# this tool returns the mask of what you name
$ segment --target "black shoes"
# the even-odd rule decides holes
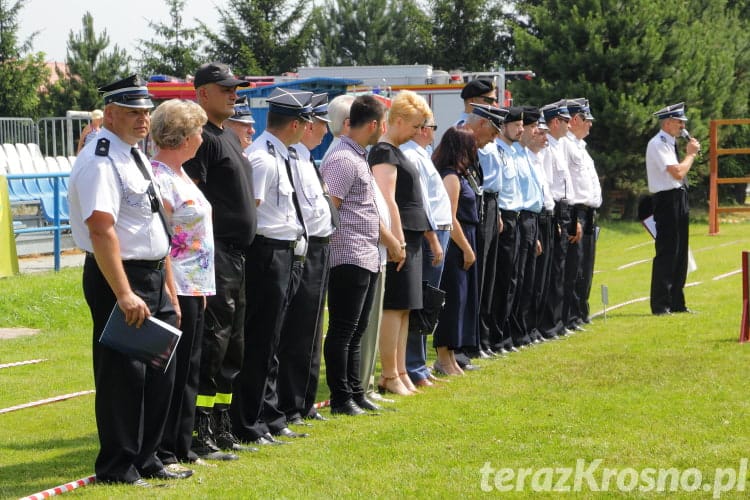
[[[239,439],[232,433],[231,422],[228,410],[223,410],[221,411],[215,412],[218,418],[215,442],[220,449],[228,451],[247,452],[257,452],[258,448],[242,445]]]
[[[253,444],[264,446],[271,446],[289,444],[288,442],[275,439],[270,433],[266,433],[253,441]]]
[[[695,314],[695,311],[689,308],[685,307],[684,309],[675,310],[671,310],[672,313],[694,314]]]
[[[230,461],[240,459],[237,455],[230,453],[223,452],[217,445],[212,436],[212,415],[201,412],[196,412],[195,428],[191,448],[200,458],[210,460]]]
[[[296,425],[301,426],[312,427],[312,424],[305,422],[305,421],[302,417],[298,416],[292,419],[287,421],[288,426],[289,425]]]
[[[381,407],[368,399],[363,396],[355,400],[356,405],[363,410],[374,412],[381,411],[382,409]]]
[[[358,406],[352,399],[348,399],[344,404],[334,406],[333,404],[331,407],[331,415],[339,415],[356,416],[365,415],[366,413],[363,409]]]
[[[323,416],[323,415],[316,411],[313,414],[307,417],[308,419],[322,421],[328,421],[328,418]]]
[[[162,468],[152,472],[142,474],[143,477],[155,479],[167,480],[180,479],[184,479],[189,477],[193,475],[193,471],[189,469],[185,468],[185,470],[178,472],[172,472],[166,468]]]
[[[289,438],[304,438],[310,435],[306,433],[298,433],[292,430],[287,427],[285,427],[275,432],[274,431],[273,436]]]

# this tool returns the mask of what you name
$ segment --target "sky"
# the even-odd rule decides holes
[[[65,60],[68,37],[71,30],[78,34],[82,28],[82,17],[88,11],[93,15],[95,33],[101,34],[105,29],[110,39],[110,47],[116,44],[134,57],[138,56],[137,39],[148,39],[154,34],[146,22],[166,23],[170,21],[169,10],[164,0],[24,0],[24,5],[19,14],[19,40],[24,41],[33,31],[40,31],[33,42],[33,51],[46,53],[45,60],[62,62]],[[187,27],[193,27],[197,24],[194,19],[199,18],[210,27],[216,26],[218,19],[217,7],[226,8],[229,0],[186,0],[182,23]]]

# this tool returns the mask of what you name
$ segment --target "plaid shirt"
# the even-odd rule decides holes
[[[378,272],[380,263],[378,248],[380,216],[376,206],[372,175],[366,157],[366,150],[346,136],[342,136],[340,141],[328,154],[321,167],[321,172],[331,195],[342,200],[339,210],[340,226],[331,236],[331,267],[346,264],[352,264],[372,272]]]

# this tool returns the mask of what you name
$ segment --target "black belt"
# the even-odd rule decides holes
[[[297,240],[284,240],[269,238],[262,235],[256,235],[254,241],[256,241],[260,244],[268,246],[272,246],[277,248],[290,249],[294,249],[297,244]]]
[[[509,218],[513,218],[517,219],[519,216],[519,212],[510,210],[502,209],[500,209],[501,215]]]
[[[330,236],[323,237],[309,236],[308,239],[309,243],[324,244],[326,244],[330,242]]]
[[[482,196],[487,198],[488,199],[497,199],[498,197],[498,193],[496,192],[484,191],[482,194]]]
[[[306,258],[305,256],[299,255],[295,255],[294,258],[294,262],[304,262]]]
[[[539,214],[538,212],[534,212],[529,210],[521,210],[520,215],[523,218],[533,217],[537,217]]]
[[[154,270],[160,270],[164,268],[166,261],[166,257],[158,260],[150,260],[134,259],[122,260],[123,266],[129,266],[140,267],[149,269]],[[88,258],[95,259],[94,254],[90,252],[86,252],[86,257]]]
[[[163,269],[166,261],[166,259],[159,260],[123,260],[123,265],[127,267],[128,266],[140,267],[149,269],[154,270],[159,270]]]

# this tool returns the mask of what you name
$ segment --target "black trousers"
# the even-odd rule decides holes
[[[561,332],[565,325],[563,321],[563,309],[565,268],[568,246],[568,230],[571,220],[569,207],[557,201],[555,208],[552,252],[550,267],[550,275],[548,291],[542,318],[541,333],[546,337],[554,336]]]
[[[192,436],[196,407],[196,398],[198,394],[200,364],[204,318],[204,296],[178,296],[181,312],[181,320],[180,327],[182,334],[172,363],[175,364],[175,379],[170,408],[161,445],[158,454],[160,459],[166,464],[181,461],[193,461],[199,457],[191,450]]]
[[[478,323],[479,333],[479,347],[483,350],[491,348],[490,333],[494,322],[493,313],[493,299],[495,291],[497,264],[498,240],[498,219],[497,194],[491,193],[485,193],[482,198],[482,207],[480,211],[480,222],[477,228],[477,268],[479,288],[479,319]],[[473,350],[478,347],[472,346]]]
[[[245,254],[243,250],[225,242],[216,240],[215,245],[215,269],[216,295],[207,297],[201,352],[199,383],[199,394],[197,398],[197,411],[211,412],[213,408],[227,409],[231,401],[235,380],[242,367],[243,358],[245,307]]]
[[[654,210],[654,217],[657,233],[655,243],[656,254],[653,260],[650,299],[651,310],[654,314],[668,310],[675,311],[684,311],[686,307],[684,293],[684,287],[687,275],[689,227],[689,210],[687,192],[683,187],[657,193],[653,196]]]
[[[542,319],[545,304],[547,300],[551,271],[551,264],[553,252],[553,247],[555,226],[552,214],[543,212],[538,219],[538,233],[539,239],[542,249],[542,253],[536,257],[536,264],[534,278],[532,309],[530,313],[530,321],[533,329],[541,333]]]
[[[592,285],[595,260],[597,238],[596,209],[588,207],[586,217],[581,221],[583,230],[582,245],[582,256],[580,268],[580,274],[576,284],[576,289],[579,302],[579,310],[581,321],[588,322],[590,318],[590,308],[589,299]]]
[[[518,268],[519,230],[517,212],[502,210],[501,215],[503,222],[503,229],[498,238],[498,250],[496,260],[497,270],[495,280],[495,285],[492,308],[493,320],[490,335],[493,350],[507,349],[512,347],[512,339],[510,333],[509,320],[512,309],[516,291]]]
[[[268,387],[269,375],[275,386],[275,377],[273,372],[285,310],[287,305],[294,258],[293,249],[290,245],[263,238],[256,238],[247,253],[246,278],[246,293],[247,311],[245,327],[245,340],[244,363],[237,379],[230,412],[232,420],[233,432],[243,441],[253,441],[269,431],[262,418],[264,400],[275,397],[275,387]]]
[[[531,315],[534,293],[534,278],[536,267],[536,243],[538,236],[538,219],[537,214],[523,210],[519,216],[518,226],[519,230],[518,239],[519,243],[518,252],[517,277],[516,291],[509,323],[512,340],[515,347],[531,343],[532,339],[529,335],[534,327]]]
[[[328,288],[330,248],[328,242],[318,242],[311,238],[307,252],[307,257],[300,274],[299,285],[288,307],[281,333],[278,355],[279,363],[278,388],[279,408],[288,420],[307,416],[313,409],[318,387],[322,349],[322,327],[326,293]]]
[[[577,283],[582,271],[583,249],[582,238],[575,243],[569,243],[565,263],[564,287],[563,310],[563,322],[566,327],[573,327],[581,322],[580,301],[577,288]],[[586,217],[586,209],[577,205],[571,209],[571,224],[569,228],[569,234],[574,235],[577,230],[577,224],[584,221]]]
[[[344,264],[331,268],[328,294],[329,324],[324,346],[324,355],[326,366],[326,378],[331,394],[331,406],[341,405],[353,397],[364,395],[364,391],[360,377],[360,348],[362,335],[367,326],[370,310],[372,306],[379,274],[354,265]]]
[[[142,474],[150,474],[164,467],[156,452],[161,441],[169,408],[174,378],[175,364],[171,362],[165,373],[100,344],[98,340],[116,302],[116,297],[97,265],[93,256],[86,256],[83,273],[83,291],[93,319],[93,364],[96,393],[95,400],[95,411],[100,447],[95,464],[96,477],[99,481],[132,482],[140,478]],[[171,324],[176,325],[176,315],[166,292],[164,271],[124,263],[125,272],[131,288],[147,305],[154,316]]]

